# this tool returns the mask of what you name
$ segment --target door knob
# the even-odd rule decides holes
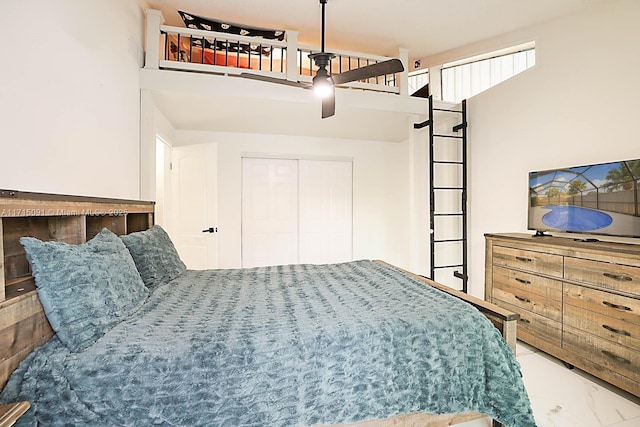
[[[218,227],[210,227],[201,231],[204,233],[214,233],[218,231],[217,228]]]

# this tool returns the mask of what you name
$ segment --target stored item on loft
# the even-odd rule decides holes
[[[309,58],[313,60],[318,69],[315,76],[313,77],[311,86],[305,82],[295,82],[267,77],[258,75],[243,73],[242,76],[249,78],[281,84],[306,88],[312,87],[314,91],[322,98],[322,119],[335,115],[335,85],[345,84],[361,80],[366,80],[371,78],[395,74],[404,71],[404,67],[402,63],[399,59],[392,59],[353,69],[343,72],[335,74],[330,74],[330,70],[327,69],[335,55],[325,51],[325,28],[326,12],[325,7],[328,0],[319,0],[322,8],[321,52],[309,54]]]
[[[217,32],[224,32],[238,35],[282,41],[285,36],[285,31],[254,27],[217,20],[178,10],[178,12],[184,24],[188,28]],[[245,44],[237,42],[230,42],[222,40],[209,40],[206,38],[198,38],[192,37],[192,45],[201,48],[224,52],[234,52],[258,54],[268,57],[271,53],[271,47],[257,44]]]
[[[559,232],[580,233],[627,237],[640,237],[640,159],[613,162],[529,172],[529,194],[528,229],[533,230],[539,235],[549,232]]]

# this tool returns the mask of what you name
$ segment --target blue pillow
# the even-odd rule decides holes
[[[180,258],[170,238],[164,229],[158,225],[154,225],[150,229],[121,236],[120,237],[130,252],[142,279],[146,286],[151,290],[160,285],[168,282],[184,272],[187,268]]]
[[[19,242],[24,246],[35,280],[38,295],[50,323],[60,340],[73,352],[83,351],[126,317],[139,309],[148,296],[148,291],[141,279],[129,252],[117,235],[105,228],[85,244],[75,245],[59,242],[44,242],[32,237],[22,237]]]

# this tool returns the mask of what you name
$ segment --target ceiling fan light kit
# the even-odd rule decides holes
[[[334,83],[332,79],[325,70],[325,74],[318,73],[314,76],[312,85],[314,93],[317,97],[324,98],[331,96],[333,92]]]
[[[319,97],[323,99],[333,95],[333,91],[334,82],[327,69],[327,67],[332,59],[335,55],[328,53],[323,52],[319,53],[311,54],[309,56],[315,63],[318,69],[312,80],[312,85],[314,93]]]

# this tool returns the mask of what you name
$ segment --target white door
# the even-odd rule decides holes
[[[242,158],[242,267],[250,267],[271,265],[294,264],[298,262],[298,215],[297,160],[248,158]]]
[[[332,263],[343,262],[352,260],[352,161],[299,160],[299,263]]]
[[[303,263],[332,263],[352,260],[352,163],[347,161],[247,158],[243,158],[242,169],[242,267]]]
[[[206,269],[217,268],[217,173],[216,169],[217,161],[217,144],[209,143],[172,148],[172,202],[173,219],[170,234],[180,256],[189,269]],[[210,229],[214,232],[202,232]]]

